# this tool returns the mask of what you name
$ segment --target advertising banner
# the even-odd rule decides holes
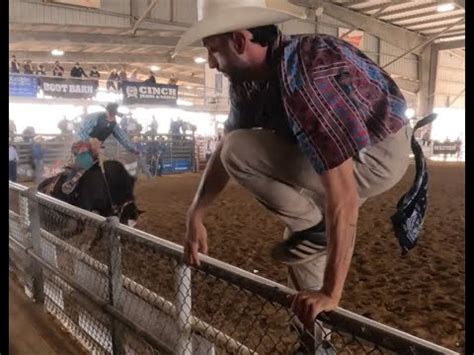
[[[67,79],[60,77],[55,78],[51,77],[41,77],[41,87],[45,95],[56,97],[67,98],[91,98],[95,96],[97,91],[97,80]]]
[[[37,77],[33,75],[9,74],[9,96],[32,97],[36,97],[37,93]]]
[[[129,82],[125,81],[122,88],[123,92],[123,104],[147,104],[176,105],[178,97],[178,85],[160,84],[156,84],[140,82]]]
[[[433,153],[434,155],[447,154],[447,155],[456,154],[458,150],[458,147],[459,143],[455,142],[444,142],[434,141],[433,144]]]
[[[359,49],[363,49],[364,47],[363,41],[364,37],[364,32],[359,30],[354,30],[347,35],[343,38],[343,39]],[[350,29],[348,28],[344,28],[340,27],[338,30],[338,35],[340,38],[350,31]]]

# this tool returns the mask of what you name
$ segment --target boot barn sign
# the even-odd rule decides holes
[[[123,93],[123,104],[149,104],[154,105],[158,104],[163,105],[176,105],[178,97],[178,85],[160,84],[156,84],[141,82],[124,82],[122,87]]]
[[[97,80],[68,79],[56,78],[50,78],[42,77],[40,80],[41,85],[44,95],[47,95],[55,97],[68,98],[91,98],[95,96],[97,91]]]

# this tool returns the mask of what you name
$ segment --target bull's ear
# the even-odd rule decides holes
[[[138,216],[139,215],[143,213],[145,213],[145,211],[143,210],[137,209]]]

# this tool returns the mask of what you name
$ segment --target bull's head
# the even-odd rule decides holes
[[[120,219],[120,223],[133,227],[136,225],[138,218],[140,214],[144,213],[144,211],[140,210],[133,201],[125,204],[122,208],[119,218]]]

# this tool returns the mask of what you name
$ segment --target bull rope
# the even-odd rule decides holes
[[[115,209],[112,198],[109,185],[106,177],[104,165],[104,156],[102,150],[99,149],[98,156],[98,161],[104,180],[106,187],[108,197],[111,205],[112,213],[116,212],[115,211]]]

